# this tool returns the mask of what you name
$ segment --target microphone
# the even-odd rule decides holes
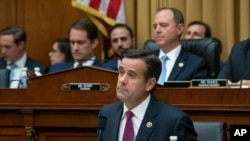
[[[106,126],[106,122],[107,118],[103,116],[99,117],[98,121],[97,134],[97,141],[100,141],[101,137],[101,134],[103,130],[104,130]]]

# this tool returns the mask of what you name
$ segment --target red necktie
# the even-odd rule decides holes
[[[132,111],[127,111],[126,113],[127,121],[126,119],[126,124],[123,136],[123,140],[121,141],[134,141],[134,132],[132,119],[133,113]]]

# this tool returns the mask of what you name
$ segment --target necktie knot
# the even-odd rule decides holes
[[[83,63],[79,61],[76,67],[76,68],[84,66],[81,64]]]
[[[165,54],[164,56],[162,56],[161,60],[165,62],[166,60],[167,62],[168,58]]]
[[[127,111],[126,113],[127,121],[132,119],[133,113],[132,111]]]

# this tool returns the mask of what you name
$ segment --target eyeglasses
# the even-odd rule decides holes
[[[61,51],[53,49],[50,51],[52,53],[61,52]]]

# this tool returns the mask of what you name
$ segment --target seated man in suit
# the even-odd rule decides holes
[[[191,119],[182,111],[170,105],[157,100],[153,95],[157,82],[161,72],[161,62],[157,56],[146,50],[138,49],[128,49],[124,51],[118,71],[118,79],[116,89],[116,95],[120,101],[104,106],[100,111],[98,117],[105,119],[106,117],[106,126],[100,135],[99,140],[106,141],[168,141],[171,136],[177,136],[178,141],[197,141],[197,136]]]
[[[126,24],[118,23],[111,27],[109,34],[110,40],[112,47],[113,50],[115,54],[115,58],[111,60],[109,60],[105,63],[109,66],[112,66],[113,70],[118,70],[118,68],[120,64],[120,59],[121,55],[124,50],[129,48],[133,48],[135,40],[134,39],[134,35],[132,29],[127,25]]]
[[[61,71],[62,70],[74,68],[82,66],[88,66],[105,67],[102,63],[97,60],[94,54],[94,49],[97,47],[98,43],[98,30],[94,23],[92,22],[88,19],[80,19],[72,24],[69,30],[69,37],[71,49],[71,52],[74,59],[74,62],[68,63],[63,63],[52,65],[49,71],[50,73],[53,72]]]
[[[46,73],[46,66],[36,61],[27,55],[26,49],[26,32],[20,27],[15,26],[11,26],[5,28],[0,31],[0,44],[1,50],[3,57],[0,58],[0,69],[9,69],[10,71],[10,79],[9,77],[10,82],[9,87],[12,88],[18,88],[20,76],[21,71],[23,67],[27,67],[27,69],[33,71],[34,73],[34,68],[36,67],[40,68],[40,72],[42,73]]]
[[[162,61],[162,71],[161,76],[158,82],[159,85],[164,85],[164,82],[169,81],[173,81],[177,80],[182,81],[188,81],[194,79],[204,79],[209,78],[209,71],[206,66],[206,62],[203,58],[193,54],[181,48],[180,42],[179,40],[184,28],[184,21],[182,13],[178,9],[172,8],[162,8],[157,10],[153,24],[155,40],[157,44],[160,48],[160,51],[156,53]]]
[[[236,83],[250,86],[250,64],[249,66],[250,58],[250,39],[246,39],[246,40],[240,42],[234,45],[232,49],[228,59],[221,71],[219,75],[218,74],[218,79],[225,79],[229,80],[229,83]]]

